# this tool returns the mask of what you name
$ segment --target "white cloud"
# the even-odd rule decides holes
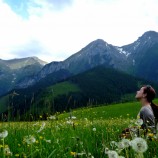
[[[0,53],[3,53],[0,58],[7,59],[17,57],[31,56],[30,52],[32,49],[32,56],[36,55],[40,58],[47,61],[63,60],[75,53],[92,41],[100,38],[111,44],[120,46],[134,42],[140,36],[146,31],[151,30],[158,31],[158,14],[157,10],[158,4],[157,0],[150,0],[150,2],[146,0],[109,0],[73,0],[73,3],[69,0],[67,5],[61,7],[58,3],[58,8],[54,8],[53,1],[43,1],[36,0],[32,1],[29,1],[29,6],[28,8],[29,18],[24,20],[20,15],[15,14],[7,4],[0,2],[0,20],[1,24],[0,33]],[[31,43],[31,41],[37,41],[35,42]]]

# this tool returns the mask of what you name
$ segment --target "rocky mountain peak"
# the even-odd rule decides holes
[[[106,47],[104,46],[108,47],[110,45],[108,43],[101,39],[96,39],[98,40],[95,40],[88,44],[85,48],[86,49],[87,48],[91,48],[92,49],[98,47]]]
[[[149,31],[145,32],[141,37],[144,38],[150,38],[148,37],[154,38],[158,38],[158,32],[154,31]]]
[[[122,46],[123,50],[126,50],[124,51],[128,52],[129,56],[128,57],[134,56],[133,55],[138,53],[141,54],[138,52],[145,52],[145,50],[147,50],[149,48],[154,47],[152,46],[158,43],[158,33],[154,31],[147,31],[134,42],[128,45]]]
[[[158,43],[158,32],[152,31],[149,31],[145,32],[141,37],[140,36],[136,42],[138,43],[141,42],[142,44],[147,43],[149,44],[147,45],[152,45],[156,43]]]

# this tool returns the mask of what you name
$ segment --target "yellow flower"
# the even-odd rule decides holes
[[[77,122],[73,124],[76,126],[79,125]]]
[[[3,145],[0,144],[0,148],[3,148]]]
[[[76,154],[76,152],[70,152],[70,155],[75,156]]]
[[[19,157],[20,155],[19,154],[15,154],[15,157]]]
[[[149,138],[150,137],[153,137],[155,135],[152,133],[148,133]]]
[[[6,145],[5,144],[4,148],[8,148],[10,146]]]
[[[140,119],[140,117],[141,116],[137,115],[137,119]]]

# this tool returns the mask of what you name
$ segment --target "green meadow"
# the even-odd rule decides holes
[[[54,116],[50,115],[48,110],[48,117],[46,121],[43,121],[41,116],[41,120],[32,122],[0,122],[0,158],[7,158],[11,157],[16,158],[71,158],[75,157],[82,158],[107,158],[105,157],[133,158],[137,157],[154,158],[158,157],[158,139],[155,137],[151,137],[150,139],[142,138],[146,140],[148,146],[147,150],[142,153],[138,153],[133,150],[131,146],[129,146],[126,148],[121,148],[115,143],[121,141],[120,135],[122,130],[127,127],[131,126],[136,119],[137,114],[140,108],[139,102],[130,102],[126,103],[122,103],[110,105],[107,106],[103,105],[96,107],[87,107],[79,109],[72,110],[69,112],[59,113],[57,112]],[[111,151],[116,151],[119,155],[113,154],[107,154],[107,149]],[[158,103],[158,99],[153,102]],[[128,138],[129,142],[132,138]]]

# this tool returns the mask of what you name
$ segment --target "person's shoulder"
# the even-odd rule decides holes
[[[140,111],[143,112],[151,111],[150,107],[144,106],[143,106]]]

